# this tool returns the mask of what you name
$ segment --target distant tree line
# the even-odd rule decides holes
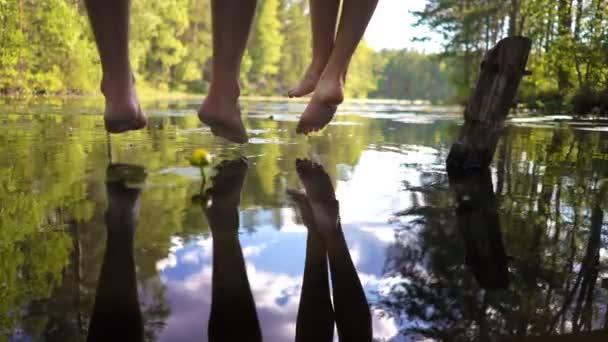
[[[533,39],[533,49],[528,63],[533,75],[522,82],[520,100],[529,107],[549,111],[571,111],[577,114],[595,113],[608,115],[608,1],[602,0],[428,0],[424,10],[416,13],[420,25],[428,26],[443,35],[445,41],[443,57],[447,58],[451,64],[450,80],[456,87],[458,96],[461,100],[465,99],[475,81],[475,75],[484,52],[505,36],[523,35]]]
[[[98,56],[82,0],[0,0],[0,94],[26,96],[34,94],[91,94],[98,90],[101,75]],[[131,59],[139,86],[162,91],[206,92],[210,77],[211,37],[210,0],[134,0],[131,21]],[[282,95],[299,81],[311,59],[309,11],[307,0],[259,0],[255,21],[242,67],[243,95]],[[351,63],[346,90],[348,97],[373,97],[380,98],[449,100],[451,96],[446,64],[435,57],[409,51],[375,51],[362,41]]]

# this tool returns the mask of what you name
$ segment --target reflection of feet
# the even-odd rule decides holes
[[[212,180],[213,184],[211,188],[204,193],[203,198],[208,199],[203,202],[205,212],[209,220],[212,221],[210,225],[212,230],[216,227],[232,226],[220,223],[230,219],[235,219],[234,214],[238,214],[238,208],[242,188],[248,167],[247,160],[243,158],[233,160],[222,162],[218,167],[217,173]],[[236,227],[238,230],[238,223]]]
[[[329,177],[322,166],[311,161],[297,159],[296,164],[298,175],[306,191],[306,196],[316,224],[322,234],[327,237],[338,231],[338,226],[339,214],[338,203],[336,199],[333,186]]]
[[[288,97],[300,97],[308,94],[313,92],[321,75],[324,65],[321,67],[317,67],[315,63],[312,63],[308,68],[300,82],[300,83],[288,91]]]
[[[220,97],[211,92],[204,101],[201,106],[198,113],[199,119],[204,123],[210,127],[213,134],[239,144],[243,144],[248,141],[248,137],[242,121],[240,108],[238,103],[239,91],[237,87],[237,90],[232,92],[232,95],[228,95],[224,91]]]
[[[332,119],[336,111],[339,104],[343,102],[343,80],[336,81],[322,78],[317,84],[313,96],[301,117],[296,129],[297,133],[307,134],[311,132],[317,131],[325,127]]]
[[[120,82],[116,82],[104,79],[101,88],[106,100],[106,105],[104,117],[105,128],[110,133],[120,133],[132,130],[136,130],[144,128],[147,123],[147,119],[141,110],[138,98],[134,86],[134,78],[131,76],[128,80]]]
[[[107,226],[110,231],[114,228],[127,226],[135,228],[137,221],[139,209],[139,198],[141,191],[140,185],[144,182],[146,176],[144,168],[139,166],[122,164],[113,164],[107,167],[106,176],[106,187],[108,199],[108,209],[106,213],[106,218]]]
[[[288,194],[296,205],[301,219],[303,224],[308,228],[312,228],[315,224],[314,217],[310,204],[306,195],[303,191],[295,190],[287,190]]]

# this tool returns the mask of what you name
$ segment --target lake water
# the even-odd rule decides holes
[[[291,341],[305,341],[310,334],[330,339],[333,321],[337,322],[333,340],[357,341],[348,335],[364,336],[369,325],[376,341],[484,340],[605,330],[608,319],[605,209],[608,171],[608,133],[586,125],[567,126],[539,120],[511,122],[504,135],[489,173],[450,182],[443,163],[459,129],[460,111],[389,103],[343,105],[335,121],[323,132],[311,137],[296,136],[294,128],[304,103],[242,101],[251,143],[241,147],[215,139],[193,114],[199,101],[147,104],[151,125],[145,130],[107,138],[97,104],[0,105],[0,341],[85,341],[89,332],[101,340],[207,341],[211,335],[225,341],[240,335],[238,340]],[[199,168],[190,165],[188,158],[199,147],[214,155],[214,165],[222,165],[215,179],[208,169],[204,182]],[[288,194],[288,189],[303,189],[302,178],[312,177],[309,193],[314,223]],[[322,230],[331,220],[333,193],[322,177],[331,179],[339,205],[340,226],[326,236]],[[311,159],[316,165],[305,163],[296,168],[297,159]],[[322,194],[311,200],[315,186]],[[328,280],[335,291],[331,301]]]

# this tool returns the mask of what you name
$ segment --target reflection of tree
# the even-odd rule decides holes
[[[0,275],[0,325],[10,331],[19,324],[32,336],[43,336],[49,340],[76,340],[85,336],[103,256],[106,235],[103,217],[106,200],[104,184],[104,170],[107,162],[106,135],[101,133],[102,117],[86,115],[48,114],[42,115],[3,115],[0,120]],[[134,249],[143,318],[147,336],[151,339],[160,331],[169,312],[165,288],[158,274],[157,262],[169,255],[173,237],[185,242],[208,233],[208,224],[190,198],[200,190],[200,183],[175,173],[165,172],[168,167],[190,167],[186,159],[194,147],[203,147],[220,156],[241,153],[250,157],[250,168],[241,202],[243,227],[254,230],[262,222],[274,227],[281,227],[281,207],[286,204],[285,189],[298,183],[293,161],[300,156],[321,159],[332,179],[343,181],[350,173],[338,171],[355,168],[365,150],[399,150],[406,145],[442,145],[451,140],[455,125],[447,122],[432,124],[407,124],[386,120],[375,120],[353,115],[339,115],[336,121],[342,124],[330,126],[323,135],[307,138],[295,135],[293,123],[263,119],[249,120],[249,127],[263,132],[255,136],[267,140],[263,143],[250,144],[237,152],[207,134],[201,134],[196,116],[152,117],[148,129],[112,137],[113,161],[143,164],[151,173],[141,199],[141,229],[137,230]],[[263,104],[260,110],[265,113],[271,108]],[[59,102],[43,109],[55,110]]]
[[[397,317],[404,317],[402,334],[414,333],[441,339],[485,340],[491,337],[541,335],[588,331],[604,327],[607,295],[598,283],[603,269],[599,253],[603,235],[604,186],[598,185],[597,179],[606,177],[605,167],[607,156],[598,148],[601,136],[597,133],[542,129],[510,128],[498,151],[496,187],[503,241],[509,256],[509,287],[504,290],[485,290],[474,278],[475,272],[464,267],[465,256],[471,248],[458,234],[458,222],[445,177],[439,174],[422,177],[422,186],[412,189],[417,205],[401,213],[405,222],[397,243],[388,250],[387,274],[402,278],[384,297],[381,306]]]

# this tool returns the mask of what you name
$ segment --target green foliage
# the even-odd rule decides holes
[[[451,82],[457,87],[457,99],[465,100],[469,95],[475,80],[477,67],[484,53],[503,37],[517,35],[523,35],[532,39],[533,45],[528,67],[534,74],[524,79],[520,98],[528,107],[548,111],[574,109],[576,114],[588,114],[592,108],[603,108],[601,95],[608,87],[608,3],[604,0],[438,0],[429,0],[424,10],[416,13],[420,25],[426,25],[445,36],[444,55],[451,63]],[[593,103],[573,103],[595,98]]]
[[[251,55],[252,63],[248,77],[258,86],[254,87],[263,94],[268,93],[272,88],[272,78],[279,72],[279,63],[281,56],[281,52],[283,41],[283,36],[280,28],[281,24],[279,20],[279,0],[262,0],[259,6],[258,14],[253,27],[253,32],[247,54]]]
[[[84,29],[86,21],[78,12],[78,8],[64,0],[52,0],[41,3],[29,0],[9,1],[0,2],[2,20],[3,24],[0,33],[0,44],[3,48],[0,54],[0,93],[56,93],[61,91],[76,92],[90,90],[98,86],[99,72],[96,63],[96,51],[91,38]]]
[[[380,57],[386,62],[380,76],[377,92],[372,93],[372,97],[397,98],[401,98],[413,100],[420,99],[425,99],[433,101],[445,101],[452,98],[451,87],[448,81],[448,74],[446,71],[446,63],[440,61],[437,56],[431,56],[408,50],[394,51],[381,51]]]
[[[82,3],[65,0],[52,0],[39,4],[31,0],[0,0],[0,76],[0,94],[10,95],[98,93],[100,77],[100,64],[93,38]],[[133,2],[130,32],[130,58],[139,86],[160,91],[207,92],[211,72],[212,36],[210,0],[176,0],[162,1],[142,0]],[[246,95],[285,95],[290,88],[297,84],[311,61],[311,42],[310,13],[307,0],[260,0],[250,38],[241,68],[242,93]],[[410,99],[426,97],[446,101],[446,73],[432,57],[402,51],[376,52],[362,42],[356,51],[349,69],[345,91],[347,97],[368,97]],[[410,66],[413,57],[418,68],[408,67],[402,70],[397,67]]]

